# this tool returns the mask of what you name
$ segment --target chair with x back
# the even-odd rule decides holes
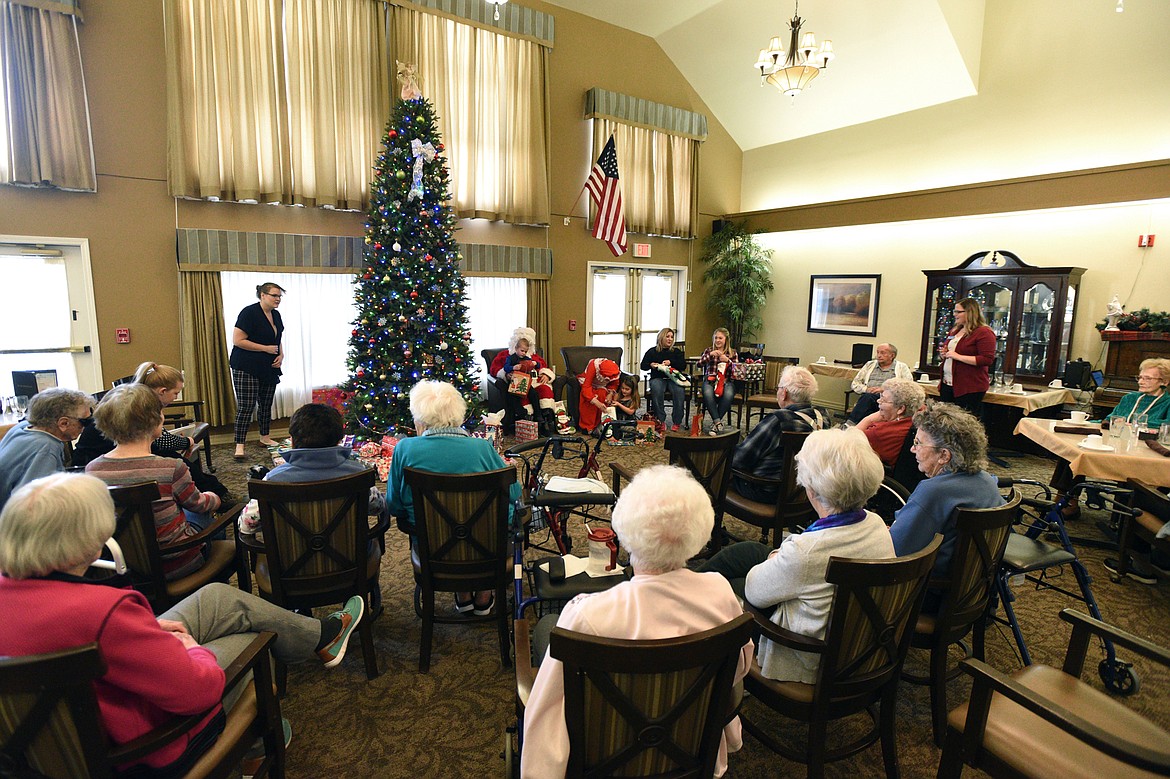
[[[806,764],[809,779],[824,776],[824,763],[853,755],[880,740],[887,778],[899,776],[895,733],[896,699],[902,666],[942,536],[938,534],[928,546],[914,555],[880,560],[855,560],[831,557],[824,578],[837,587],[823,640],[792,632],[773,623],[768,615],[748,604],[746,608],[753,613],[764,640],[771,640],[791,649],[820,655],[814,684],[769,679],[763,675],[758,663],[754,663],[744,682],[753,703],[740,712],[744,728],[772,750],[785,757]],[[808,738],[795,744],[777,739],[749,716],[750,709],[761,704],[785,717],[808,723]],[[842,746],[828,747],[828,722],[865,711],[872,718],[873,728]]]
[[[296,610],[343,603],[355,595],[366,598],[367,615],[358,625],[367,677],[373,680],[379,673],[374,649],[372,621],[369,609],[381,562],[381,547],[371,535],[368,514],[369,492],[377,477],[372,468],[338,478],[311,482],[248,481],[249,493],[258,503],[262,538],[249,542],[259,554],[256,561],[256,579],[261,597],[287,609]],[[277,660],[279,686],[284,689],[285,665]]]
[[[415,578],[415,609],[422,621],[419,670],[424,673],[429,670],[434,622],[496,621],[503,667],[511,667],[507,590],[513,579],[511,551],[508,542],[511,485],[516,482],[516,470],[511,467],[479,473],[459,474],[435,473],[407,467],[404,471],[406,483],[412,490],[416,532],[411,552]],[[475,592],[484,590],[494,591],[495,613],[479,617],[463,615],[448,617],[435,615],[435,592]]]
[[[134,763],[196,729],[209,714],[205,711],[186,716],[174,716],[135,740],[115,747],[109,743],[93,685],[107,670],[97,644],[86,645],[43,655],[0,658],[0,776],[62,779],[120,776],[115,767]],[[284,743],[280,707],[270,684],[254,685],[251,678],[270,678],[269,650],[276,634],[261,632],[225,670],[225,691],[244,685],[241,693],[226,716],[223,732],[183,775],[190,777],[230,776],[257,739],[263,740],[266,755],[259,772],[276,778],[284,775]]]
[[[151,481],[138,484],[108,487],[115,506],[116,522],[114,538],[120,547],[127,567],[130,584],[145,595],[156,613],[161,613],[206,584],[217,581],[227,582],[233,573],[237,574],[241,589],[250,589],[250,576],[247,568],[238,557],[235,542],[230,540],[211,540],[211,536],[233,523],[244,507],[240,503],[217,516],[209,526],[199,533],[165,545],[159,544],[154,521],[154,501],[161,499],[157,482]],[[164,556],[204,546],[205,561],[199,569],[179,578],[168,580],[165,575]]]
[[[734,708],[733,680],[741,652],[752,633],[752,618],[745,613],[725,625],[688,636],[655,640],[623,640],[586,635],[554,627],[550,640],[550,656],[563,662],[566,723],[570,747],[566,777],[599,776],[712,777],[724,727]]]

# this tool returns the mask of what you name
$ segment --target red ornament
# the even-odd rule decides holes
[[[372,274],[368,271],[363,275],[363,279],[368,280],[372,278]]]
[[[436,147],[438,151],[443,151],[446,147],[441,143]],[[478,389],[478,385],[476,385],[477,390]]]
[[[358,335],[358,331],[359,330],[355,329],[353,331],[352,329],[351,335],[356,337]]]
[[[392,139],[396,138],[398,134],[396,130],[391,128],[388,132],[388,137]]]
[[[416,291],[411,291],[410,294],[411,299],[417,299],[418,297],[418,292]]]
[[[380,250],[383,248],[381,243],[377,242],[376,241],[373,245],[376,250]]]
[[[429,253],[425,255],[425,260],[429,262],[433,262],[434,258]]]

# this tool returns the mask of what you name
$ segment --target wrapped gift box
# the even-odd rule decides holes
[[[515,437],[518,442],[523,442],[536,440],[539,436],[538,422],[531,420],[517,420],[515,424]]]
[[[331,406],[344,416],[346,412],[347,404],[352,394],[345,391],[338,387],[326,387],[312,389],[311,399],[314,404],[322,404]]]
[[[765,364],[761,363],[753,363],[737,362],[731,364],[732,378],[737,380],[746,381],[762,381],[765,376]]]

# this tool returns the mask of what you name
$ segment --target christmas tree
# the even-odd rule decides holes
[[[365,270],[355,281],[355,301],[359,314],[351,334],[349,354],[350,378],[345,389],[353,393],[348,405],[348,422],[356,433],[402,435],[414,427],[408,406],[408,393],[420,379],[450,381],[470,403],[473,418],[478,418],[480,405],[464,302],[464,282],[457,265],[460,256],[453,235],[455,218],[449,206],[448,174],[431,102],[404,86],[403,94],[413,97],[397,101],[384,133],[371,190],[364,249]]]

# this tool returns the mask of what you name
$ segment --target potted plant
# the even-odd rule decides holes
[[[768,294],[773,290],[771,257],[773,252],[762,247],[753,237],[763,231],[747,229],[746,222],[727,222],[704,240],[701,259],[707,266],[702,277],[708,288],[708,299],[729,331],[731,346],[738,347],[763,327],[761,313]]]

